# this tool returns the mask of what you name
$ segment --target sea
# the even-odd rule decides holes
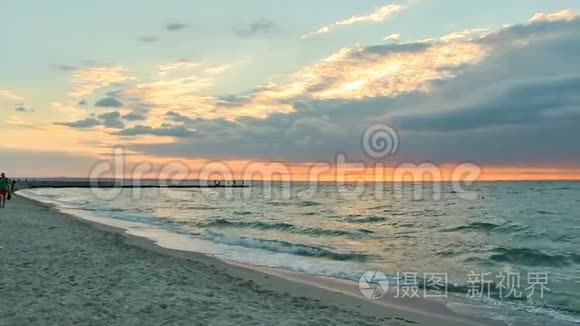
[[[254,181],[246,188],[113,189],[51,188],[24,189],[19,192],[24,197],[51,204],[66,213],[126,228],[128,232],[148,237],[162,245],[172,247],[171,238],[180,239],[176,247],[242,263],[350,280],[358,283],[365,274],[379,272],[385,275],[391,286],[384,290],[419,289],[414,295],[445,294],[449,307],[456,311],[505,321],[512,325],[580,325],[580,182],[477,182],[459,191],[451,183],[409,183],[403,184],[271,183]],[[433,275],[439,275],[438,285],[433,282]]]

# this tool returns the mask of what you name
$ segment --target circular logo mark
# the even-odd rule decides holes
[[[367,298],[372,300],[376,300],[384,297],[387,293],[389,287],[389,283],[388,279],[384,273],[377,271],[368,271],[363,274],[359,280],[359,288],[362,294]]]
[[[362,135],[362,146],[365,153],[371,157],[376,159],[383,158],[389,155],[395,154],[398,149],[399,143],[399,136],[395,129],[386,124],[374,124],[365,129]]]

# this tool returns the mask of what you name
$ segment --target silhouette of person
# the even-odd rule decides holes
[[[6,176],[5,173],[1,173],[0,176],[0,208],[4,208],[5,206],[7,197],[10,191],[10,188],[9,181]]]

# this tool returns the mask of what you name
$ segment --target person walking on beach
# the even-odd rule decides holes
[[[9,180],[6,177],[5,173],[1,173],[0,178],[0,208],[4,208],[5,206],[6,200],[10,190]]]

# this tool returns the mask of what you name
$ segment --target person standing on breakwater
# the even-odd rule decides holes
[[[6,199],[10,192],[9,180],[6,177],[5,173],[1,173],[0,178],[0,208],[4,208],[5,207]]]

